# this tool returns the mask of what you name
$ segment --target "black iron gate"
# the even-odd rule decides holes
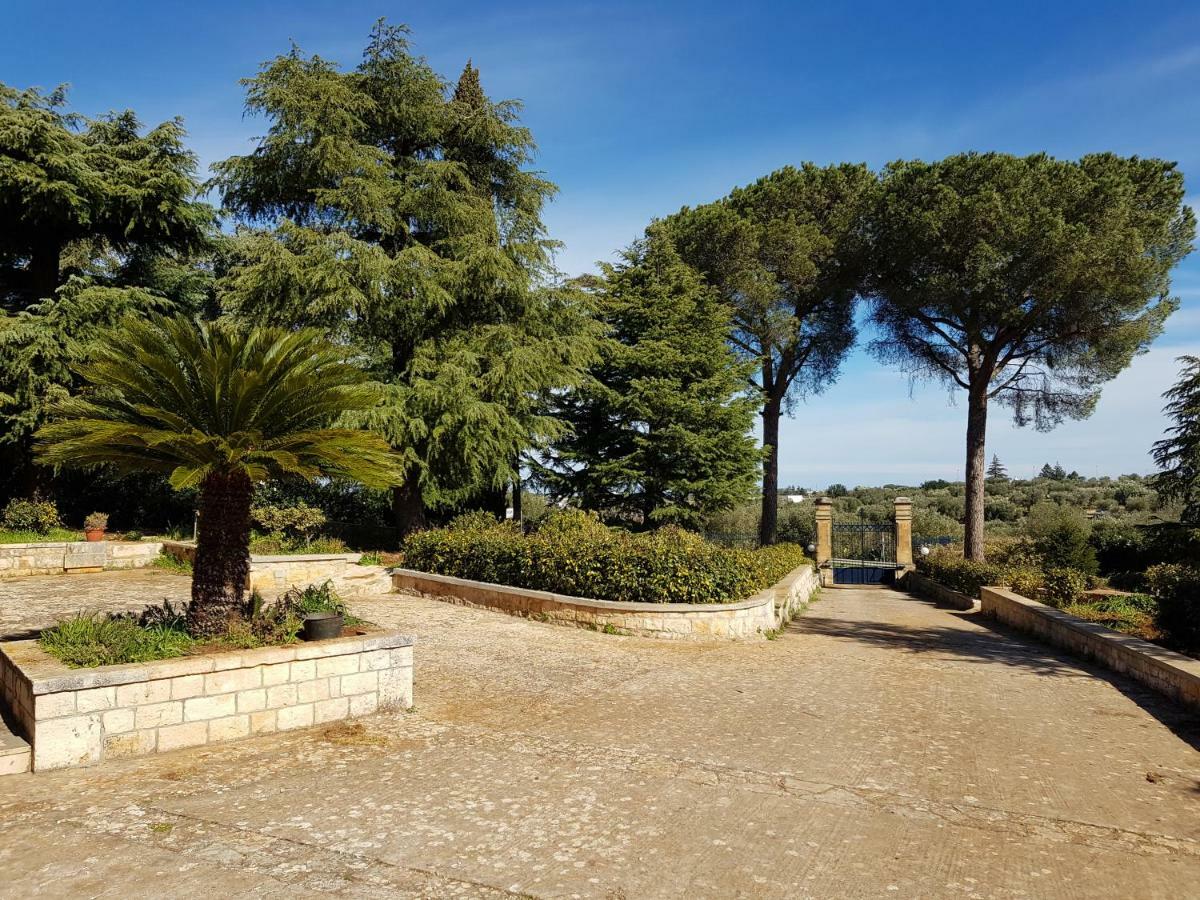
[[[832,528],[833,555],[832,564],[835,584],[880,584],[893,582],[895,574],[895,529],[892,523],[878,525],[862,523],[850,524],[834,524]]]

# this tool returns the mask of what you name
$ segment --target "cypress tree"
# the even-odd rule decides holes
[[[726,343],[731,312],[681,259],[660,227],[651,227],[644,238],[624,251],[619,265],[603,265],[603,278],[592,285],[599,318],[609,331],[587,382],[560,397],[557,413],[573,427],[568,436],[556,442],[540,475],[555,493],[626,524],[701,526],[706,516],[749,497],[762,459],[750,432],[760,400],[749,389],[752,364],[738,358]]]

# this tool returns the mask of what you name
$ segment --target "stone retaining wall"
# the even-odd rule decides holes
[[[270,600],[295,586],[302,587],[332,581],[336,590],[352,593],[363,591],[387,592],[389,585],[381,567],[366,567],[359,565],[362,553],[327,553],[298,555],[252,555],[247,590],[256,590]],[[194,563],[196,548],[191,542],[164,542],[162,551],[185,561]]]
[[[611,628],[621,633],[675,640],[743,639],[760,637],[784,623],[804,607],[818,588],[817,577],[811,564],[796,568],[777,584],[741,602],[720,604],[637,603],[596,600],[469,580],[405,569],[393,570],[393,585],[396,590],[413,592],[460,605],[486,608],[554,623],[599,630]]]
[[[159,554],[163,547],[161,542],[79,541],[12,544],[0,544],[0,577],[92,572],[108,569],[140,568],[149,565]]]
[[[139,756],[330,722],[412,704],[413,638],[398,633],[382,631],[312,643],[178,658],[146,663],[73,670],[44,652],[35,640],[0,643],[0,685],[3,701],[22,736],[32,745],[32,767],[36,771],[94,764],[108,758]]]
[[[904,589],[925,599],[931,600],[937,604],[961,610],[970,610],[976,607],[979,602],[966,595],[948,588],[915,571],[910,571],[905,574],[901,583]]]
[[[1088,622],[1057,609],[1002,588],[985,587],[981,589],[981,613],[1012,627],[1032,634],[1046,642],[1100,663],[1180,702],[1195,709],[1200,709],[1200,661],[1129,635],[1122,634],[1095,623]]]

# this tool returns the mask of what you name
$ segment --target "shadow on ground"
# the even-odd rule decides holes
[[[1194,749],[1200,751],[1200,717],[1163,696],[1118,673],[1053,648],[1032,637],[973,611],[953,610],[916,597],[899,598],[890,592],[886,599],[937,608],[947,616],[946,626],[933,627],[820,616],[818,606],[789,624],[788,631],[820,635],[912,654],[931,654],[969,663],[998,663],[1050,678],[1096,678],[1108,683],[1155,718]]]

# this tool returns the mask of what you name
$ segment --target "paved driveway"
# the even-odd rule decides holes
[[[1193,897],[1200,882],[1200,738],[1195,719],[1133,685],[962,615],[888,591],[831,590],[778,640],[742,645],[678,645],[572,630],[400,595],[356,602],[361,615],[417,633],[416,711],[364,719],[365,729],[321,729],[74,771],[0,780],[0,896],[344,896],[751,897]]]

